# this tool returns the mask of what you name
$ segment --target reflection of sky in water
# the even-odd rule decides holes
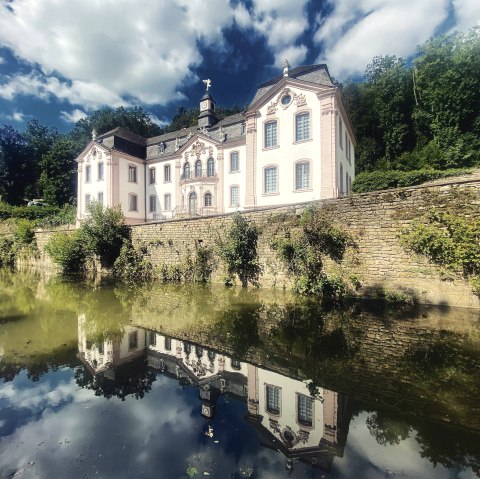
[[[136,477],[169,478],[187,477],[186,472],[190,465],[198,470],[198,477],[203,477],[203,472],[210,472],[210,477],[229,478],[234,471],[241,477],[241,473],[253,466],[256,478],[288,477],[282,455],[259,445],[254,431],[245,420],[246,405],[230,398],[223,397],[219,399],[216,417],[210,422],[215,434],[212,439],[204,435],[208,421],[201,416],[198,390],[190,387],[182,388],[176,380],[158,375],[149,393],[140,401],[128,396],[124,402],[116,398],[107,399],[95,396],[93,391],[78,388],[71,369],[65,368],[42,375],[39,381],[31,382],[23,371],[12,381],[0,386],[0,455],[0,477],[10,477],[16,471],[21,471],[15,478],[82,478],[87,477],[120,478]],[[344,458],[336,457],[329,478],[367,478],[372,479],[389,477],[426,478],[475,478],[473,472],[448,470],[441,466],[434,467],[428,460],[421,457],[414,433],[397,445],[380,446],[365,426],[368,413],[362,413],[351,420]],[[296,462],[293,477],[316,477],[312,468]]]

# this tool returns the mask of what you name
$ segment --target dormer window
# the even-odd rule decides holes
[[[165,151],[165,143],[161,142],[158,146],[158,150],[160,154],[163,154]]]

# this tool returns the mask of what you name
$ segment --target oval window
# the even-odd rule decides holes
[[[288,95],[283,96],[281,100],[281,103],[284,105],[288,105],[291,101],[291,96],[287,94]]]

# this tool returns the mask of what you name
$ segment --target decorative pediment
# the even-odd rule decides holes
[[[201,154],[205,153],[206,152],[205,143],[202,142],[198,140],[192,145],[191,150],[197,157],[198,158],[200,158]]]

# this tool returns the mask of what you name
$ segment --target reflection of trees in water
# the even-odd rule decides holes
[[[370,433],[380,445],[398,445],[403,440],[407,439],[410,435],[411,429],[410,425],[403,421],[389,416],[379,411],[373,413],[367,418],[366,423],[368,429]]]
[[[145,358],[139,358],[142,360],[135,360],[119,367],[115,369],[115,379],[110,379],[101,374],[93,375],[85,365],[78,366],[75,370],[74,376],[77,384],[82,388],[93,390],[96,396],[102,396],[106,398],[117,397],[123,401],[126,397],[131,395],[137,399],[141,399],[151,390],[152,384],[156,380],[156,375],[155,371],[147,367]]]
[[[396,445],[409,437],[413,437],[420,447],[420,455],[436,465],[440,464],[447,468],[464,470],[470,467],[476,474],[480,474],[480,438],[479,434],[447,424],[424,420],[419,418],[400,414],[394,411],[379,410],[369,414],[366,424],[370,433],[380,445]]]

